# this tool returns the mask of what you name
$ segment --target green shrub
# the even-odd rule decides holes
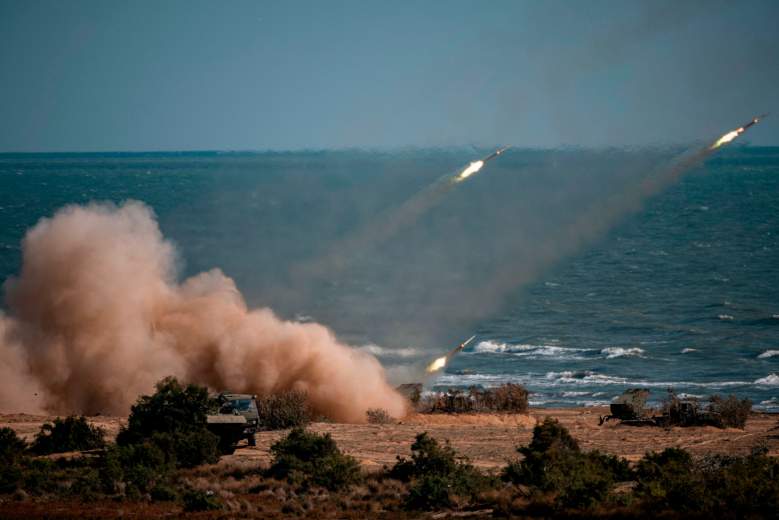
[[[22,473],[20,468],[16,463],[8,464],[2,463],[0,466],[0,494],[5,494],[12,493],[19,488],[19,484],[22,478]]]
[[[542,493],[554,494],[556,506],[570,508],[584,508],[593,506],[604,500],[609,494],[615,482],[630,479],[633,475],[626,460],[595,451],[586,453],[580,451],[578,444],[564,427],[556,419],[548,418],[543,423],[536,425],[531,442],[527,447],[520,447],[516,450],[525,457],[521,460],[511,461],[503,471],[502,479],[515,483],[533,487]]]
[[[768,518],[776,515],[779,510],[779,460],[764,453],[757,453],[749,456],[729,459],[716,470],[702,473],[705,484],[704,509],[710,512],[712,516],[727,516],[733,518],[753,517],[758,518]]]
[[[53,423],[44,423],[31,446],[33,452],[39,454],[46,454],[97,449],[105,446],[104,438],[105,433],[103,429],[89,424],[84,416],[69,416],[64,419],[56,418]]]
[[[19,437],[13,429],[6,427],[0,428],[0,465],[9,465],[14,463],[22,457],[27,446],[25,441]]]
[[[303,427],[311,422],[311,411],[308,402],[307,393],[293,390],[265,397],[257,400],[259,423],[260,427],[266,430],[273,430]]]
[[[709,397],[709,410],[714,416],[715,425],[722,428],[729,427],[740,428],[744,428],[752,408],[752,402],[748,399],[744,399],[740,400],[732,395],[726,398],[716,395]]]
[[[220,502],[213,494],[199,490],[189,490],[183,494],[184,511],[189,512],[216,510],[221,509],[222,506]]]
[[[682,513],[704,514],[716,518],[766,518],[774,516],[779,507],[779,461],[760,451],[746,457],[735,457],[719,456],[706,458],[696,463],[687,451],[670,447],[661,453],[649,453],[637,464],[636,471],[638,483],[635,493],[647,511],[672,511]]]
[[[636,488],[636,495],[652,503],[654,507],[661,509],[687,510],[689,506],[695,504],[699,505],[703,494],[702,483],[695,473],[692,458],[687,451],[677,448],[668,448],[659,453],[649,453],[639,461],[636,467],[636,475],[638,484]]]
[[[388,472],[388,477],[411,483],[406,505],[413,509],[432,509],[452,506],[458,497],[470,499],[475,498],[478,494],[494,485],[494,481],[463,460],[459,460],[456,451],[448,444],[440,445],[438,441],[426,433],[418,434],[411,447],[412,453],[410,460],[399,456],[397,462]]]
[[[178,494],[175,489],[175,488],[164,482],[158,482],[150,491],[150,497],[153,501],[162,502],[167,502],[176,501],[178,498]]]
[[[220,454],[219,443],[219,437],[204,428],[190,431],[166,433],[156,433],[151,437],[150,441],[161,449],[167,456],[169,461],[179,468],[192,468],[204,464],[210,464],[218,462]]]
[[[267,475],[280,479],[285,479],[297,484],[322,486],[332,490],[339,490],[359,481],[361,477],[359,464],[353,457],[342,454],[329,434],[322,435],[306,431],[300,428],[295,428],[284,438],[273,444],[271,448],[273,459]]]
[[[157,433],[164,433],[187,432],[195,430],[206,430],[206,418],[210,409],[215,406],[214,400],[210,399],[206,388],[191,384],[183,386],[173,377],[168,377],[157,383],[155,393],[150,396],[141,396],[131,410],[127,426],[122,428],[117,437],[117,444],[124,445],[140,442],[150,438]]]
[[[184,387],[174,377],[168,377],[156,384],[156,392],[150,396],[141,396],[131,410],[127,426],[122,428],[117,438],[117,445],[122,446],[150,443],[154,444],[165,455],[165,464],[186,468],[191,468],[202,464],[218,462],[220,438],[206,429],[206,419],[209,409],[216,404],[208,395],[206,388],[191,384]]]

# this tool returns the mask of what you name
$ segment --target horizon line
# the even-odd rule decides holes
[[[387,153],[433,151],[454,151],[477,150],[481,151],[500,148],[505,145],[463,145],[441,146],[409,146],[392,147],[357,147],[262,149],[175,149],[123,150],[119,149],[109,150],[72,150],[0,151],[0,156],[13,155],[103,155],[122,154],[126,155],[157,154],[210,154],[214,155],[267,154],[354,152]],[[532,151],[557,151],[561,150],[572,151],[629,150],[663,149],[687,147],[694,147],[694,143],[678,143],[672,144],[605,146],[562,145],[550,147],[546,146],[510,146],[511,150]],[[731,144],[726,148],[777,148],[779,144],[754,145],[749,142]]]

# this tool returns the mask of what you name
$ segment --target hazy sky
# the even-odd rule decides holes
[[[236,149],[241,150],[513,144],[524,147],[642,145],[685,142],[711,138],[763,111],[777,112],[746,136],[752,144],[779,144],[779,1],[531,1],[311,1],[66,1],[0,0],[0,151],[66,151]]]

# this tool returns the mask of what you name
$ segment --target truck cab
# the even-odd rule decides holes
[[[233,453],[236,443],[245,438],[250,446],[256,446],[255,434],[258,430],[259,422],[259,415],[256,400],[256,395],[222,392],[214,397],[218,405],[218,413],[207,416],[207,424],[210,430],[220,437],[220,447],[224,453]]]

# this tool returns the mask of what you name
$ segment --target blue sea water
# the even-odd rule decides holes
[[[390,236],[363,242],[364,250],[349,249],[338,270],[305,271],[359,230],[368,230],[430,184],[480,156],[483,150],[426,150],[391,153],[362,151],[269,153],[0,154],[0,280],[19,272],[24,231],[66,204],[139,199],[155,210],[163,233],[179,250],[182,277],[218,266],[234,278],[250,305],[269,305],[287,319],[315,320],[332,327],[342,339],[378,355],[395,379],[417,375],[419,367],[473,333],[478,339],[439,373],[425,381],[430,388],[522,382],[532,391],[531,403],[548,406],[607,403],[628,387],[647,386],[658,400],[669,386],[686,395],[733,394],[751,399],[760,408],[779,411],[779,148],[736,147],[723,151],[660,192],[622,205],[637,184],[666,167],[678,151],[601,150],[516,150],[508,152]]]

